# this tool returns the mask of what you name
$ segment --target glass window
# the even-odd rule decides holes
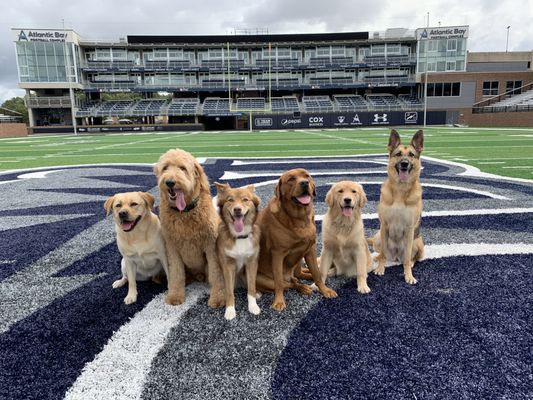
[[[456,62],[454,61],[447,61],[446,64],[446,71],[455,71],[456,67]]]
[[[428,83],[427,86],[427,95],[428,97],[433,96],[434,96],[434,83]]]
[[[452,83],[447,82],[443,84],[443,96],[451,96],[452,87]]]
[[[483,81],[483,86],[482,95],[485,96],[494,96],[498,95],[498,90],[499,82],[497,81],[485,81],[484,83]]]
[[[443,83],[435,83],[435,96],[442,96],[443,94]]]
[[[428,47],[428,52],[437,52],[438,50],[438,40],[429,40],[427,41]]]
[[[506,93],[510,93],[508,94],[510,95],[520,94],[521,93],[522,81],[507,81],[506,84]]]
[[[460,96],[460,88],[461,84],[458,82],[454,82],[452,85],[452,96]]]

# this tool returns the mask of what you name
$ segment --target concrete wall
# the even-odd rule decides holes
[[[27,136],[28,132],[26,124],[22,123],[0,123],[0,138],[19,137]]]

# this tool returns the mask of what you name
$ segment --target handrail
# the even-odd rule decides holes
[[[533,89],[533,82],[531,82],[519,88],[515,88],[504,93],[496,96],[494,96],[488,99],[486,99],[474,104],[472,107],[475,108],[480,108],[485,107],[500,101],[505,98],[517,91],[520,91],[520,94],[525,91],[527,91],[531,89]]]

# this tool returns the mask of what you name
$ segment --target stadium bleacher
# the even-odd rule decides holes
[[[144,99],[139,101],[132,107],[131,111],[131,115],[140,116],[156,116],[162,114],[162,107],[166,104],[166,100],[158,99]]]
[[[265,99],[263,98],[238,98],[236,103],[237,109],[244,110],[264,110],[265,108]]]
[[[224,99],[217,97],[212,97],[204,99],[203,108],[203,113],[207,115],[211,114],[222,113],[229,113],[230,109],[229,99]]]
[[[195,98],[174,98],[168,106],[167,111],[167,115],[195,115],[199,114],[199,107],[200,103],[199,99]]]
[[[333,104],[328,96],[303,96],[302,99],[303,108],[307,111],[333,111]]]
[[[366,94],[366,99],[373,109],[378,110],[394,110],[401,109],[401,104],[396,96],[389,94]]]
[[[361,95],[333,95],[334,104],[336,105],[339,110],[346,111],[364,111],[368,110],[368,104]]]
[[[285,96],[281,97],[275,97],[271,98],[271,104],[273,112],[291,112],[300,111],[299,103],[297,98],[293,96]]]

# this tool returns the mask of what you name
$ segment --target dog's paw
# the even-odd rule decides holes
[[[255,315],[259,315],[261,311],[260,307],[256,304],[258,303],[249,303],[248,308],[249,312]]]
[[[137,300],[137,295],[136,293],[134,294],[128,294],[124,299],[124,303],[128,305],[131,304],[135,303]]]
[[[223,297],[219,296],[211,295],[208,301],[208,306],[212,308],[220,308],[225,306],[225,300]]]
[[[171,305],[178,305],[182,304],[185,300],[184,296],[183,295],[173,294],[167,294],[167,296],[165,298],[165,303]]]
[[[413,275],[406,275],[405,278],[406,283],[413,285],[417,283],[416,277],[415,279]]]
[[[114,281],[112,285],[113,289],[119,288],[123,286],[127,281],[127,279],[124,278]]]
[[[311,286],[309,285],[299,284],[296,288],[298,292],[303,294],[306,295],[311,295],[313,292],[313,290]]]
[[[362,294],[366,294],[370,293],[371,289],[366,285],[364,286],[359,286],[357,287],[357,291]]]
[[[377,275],[381,276],[384,275],[385,271],[385,267],[380,265],[377,265],[379,266],[375,269],[373,271],[374,274]]]
[[[224,317],[225,317],[226,320],[231,320],[235,318],[236,316],[236,311],[234,306],[230,306],[226,308]]]
[[[327,287],[325,287],[322,291],[323,296],[327,298],[335,298],[338,296],[336,292],[332,289]]]
[[[287,307],[285,301],[283,300],[277,300],[279,301],[274,301],[271,307],[275,310],[277,311],[281,311],[285,309]]]

